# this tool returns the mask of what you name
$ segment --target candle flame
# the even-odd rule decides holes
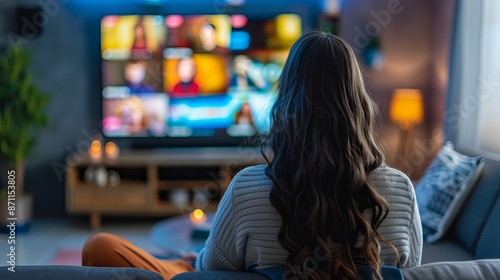
[[[194,210],[193,214],[196,219],[202,219],[204,215],[204,213],[201,209],[198,209]]]
[[[101,144],[98,140],[94,140],[93,142],[92,140],[91,146],[91,150],[94,152],[99,152],[101,149]]]
[[[110,155],[115,153],[116,149],[116,145],[112,142],[108,142],[107,144],[106,142],[105,149],[106,153]]]

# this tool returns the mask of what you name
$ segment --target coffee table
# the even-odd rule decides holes
[[[172,252],[174,254],[179,254],[182,252],[199,252],[205,246],[205,239],[192,239],[191,237],[192,231],[195,226],[189,219],[188,214],[175,217],[166,219],[155,224],[150,231],[150,235],[154,243],[162,248]],[[206,213],[207,219],[206,223],[209,225],[212,223],[215,213]]]

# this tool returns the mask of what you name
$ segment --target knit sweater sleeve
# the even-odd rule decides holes
[[[414,258],[411,267],[420,266],[421,262],[422,253],[423,245],[423,236],[421,220],[418,208],[418,205],[415,197],[413,208],[411,228],[410,229],[411,255]]]
[[[370,174],[370,178],[380,194],[385,197],[389,205],[389,213],[378,229],[379,234],[386,240],[390,242],[398,251],[401,268],[405,268],[418,266],[421,262],[422,248],[422,229],[414,189],[410,180],[406,175],[399,171],[386,166],[382,166]],[[386,244],[382,244],[382,249],[380,253],[381,258],[384,264],[395,266],[398,261],[395,257],[393,249]]]
[[[205,248],[201,251],[195,263],[195,267],[197,271],[210,270],[235,271],[244,270],[244,256],[236,251],[236,244],[237,240],[235,232],[237,226],[236,221],[234,197],[234,192],[239,178],[243,171],[236,175],[233,179],[220,202],[212,224],[209,236],[205,244]]]
[[[402,260],[401,267],[406,268],[419,266],[421,263],[423,240],[422,227],[415,194],[413,185],[409,178],[405,175],[403,173],[399,172],[403,178],[406,182],[411,203],[409,206],[410,210],[408,230],[408,235],[409,239],[408,250],[409,252],[407,261]]]

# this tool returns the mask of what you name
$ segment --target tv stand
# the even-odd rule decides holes
[[[95,161],[86,156],[74,155],[69,158],[67,163],[66,198],[67,211],[71,214],[85,214],[90,216],[90,226],[94,231],[100,228],[102,216],[161,216],[165,217],[189,213],[197,207],[207,211],[215,211],[219,201],[235,174],[244,167],[266,163],[259,149],[254,147],[209,147],[204,148],[172,148],[148,150],[137,150],[123,151],[118,158]],[[99,186],[93,181],[85,180],[87,168],[111,171],[120,176],[120,183],[114,187],[109,183]],[[174,190],[182,190],[190,197],[186,203],[174,203],[171,199]],[[203,200],[195,197],[201,193]]]

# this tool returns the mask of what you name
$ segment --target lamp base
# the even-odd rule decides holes
[[[398,162],[398,168],[402,171],[407,174],[411,170],[403,170],[411,165],[408,161],[408,156],[410,152],[412,141],[413,127],[410,125],[400,125],[400,135],[398,159],[397,164]]]

